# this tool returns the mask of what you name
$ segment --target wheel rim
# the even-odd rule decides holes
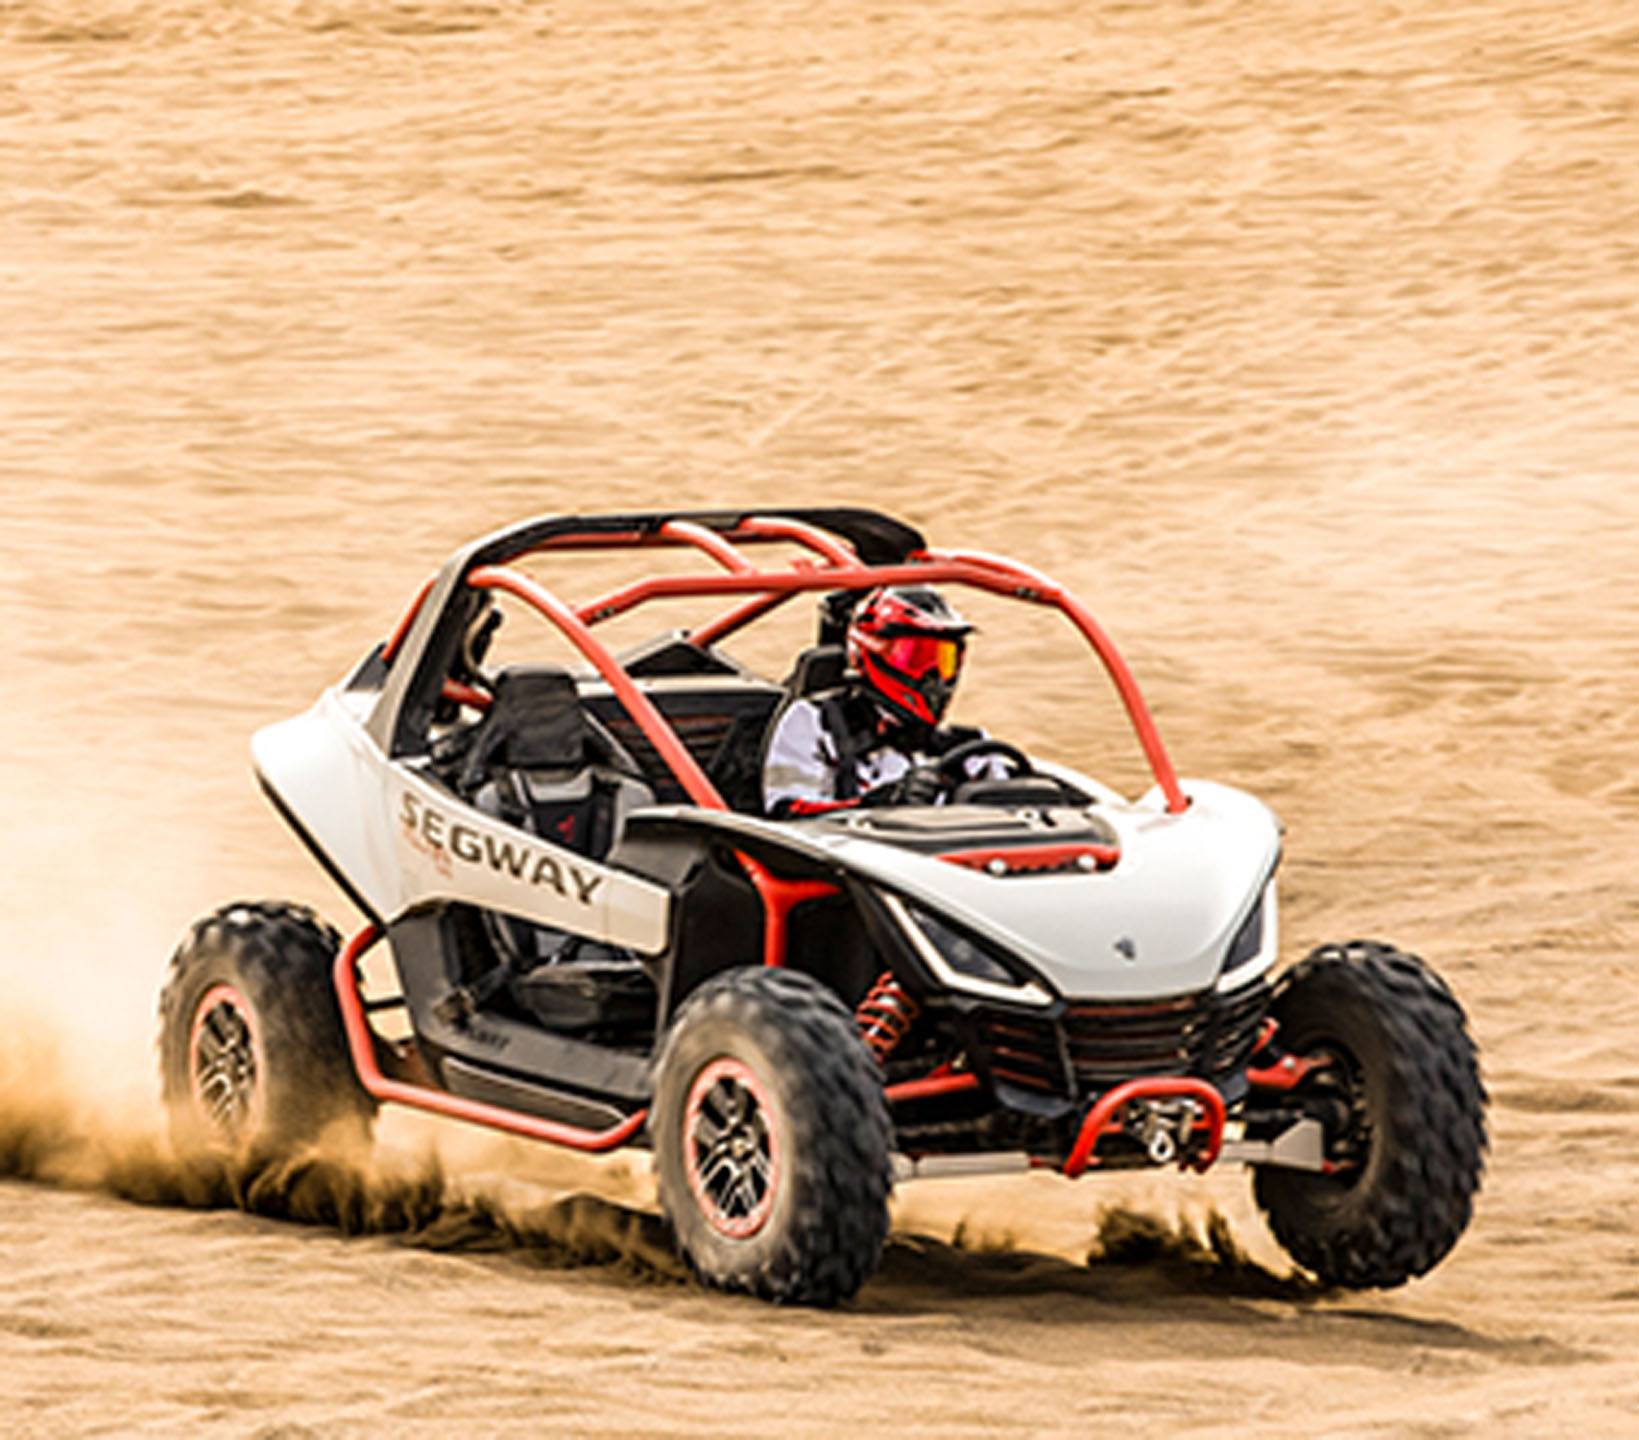
[[[749,1067],[734,1058],[720,1057],[702,1069],[691,1086],[684,1114],[684,1161],[690,1189],[702,1214],[717,1232],[734,1239],[746,1239],[762,1230],[773,1210],[779,1174],[779,1152],[774,1113],[763,1087]]]
[[[191,1030],[188,1056],[191,1091],[196,1112],[211,1130],[227,1140],[237,1140],[252,1131],[261,1111],[263,1062],[254,1013],[244,996],[234,987],[223,984],[210,988],[197,1005]]]

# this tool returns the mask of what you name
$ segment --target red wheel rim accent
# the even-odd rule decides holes
[[[239,990],[225,983],[210,987],[197,1003],[190,1031],[187,1060],[190,1093],[196,1114],[214,1132],[231,1141],[251,1132],[261,1116],[265,1069],[261,1040],[252,1007]]]
[[[779,1145],[773,1110],[763,1086],[749,1066],[731,1057],[718,1057],[699,1072],[690,1088],[683,1121],[683,1157],[689,1188],[701,1213],[716,1231],[732,1239],[746,1239],[758,1233],[768,1221],[774,1207],[779,1177]]]

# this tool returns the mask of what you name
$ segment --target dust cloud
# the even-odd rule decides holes
[[[1106,1209],[1099,1215],[1094,1240],[1087,1258],[1089,1265],[1139,1266],[1159,1270],[1176,1284],[1212,1291],[1290,1300],[1311,1299],[1327,1293],[1327,1288],[1290,1268],[1279,1274],[1254,1258],[1236,1237],[1230,1219],[1212,1208],[1198,1225],[1182,1218],[1169,1221],[1152,1213],[1119,1206]]]
[[[592,1194],[572,1195],[529,1207],[454,1181],[433,1152],[412,1157],[375,1156],[317,1145],[293,1153],[179,1157],[164,1138],[132,1129],[112,1130],[70,1099],[37,1056],[33,1063],[0,1075],[0,1178],[101,1193],[134,1204],[200,1210],[235,1209],[256,1217],[328,1228],[346,1237],[388,1236],[408,1246],[440,1252],[508,1253],[541,1268],[609,1267],[642,1279],[680,1281],[686,1276],[663,1220],[653,1213],[633,1210]]]

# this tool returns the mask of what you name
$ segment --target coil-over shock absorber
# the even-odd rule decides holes
[[[884,970],[856,1009],[855,1016],[862,1039],[879,1064],[883,1064],[909,1031],[920,1013],[920,1007],[889,970]]]

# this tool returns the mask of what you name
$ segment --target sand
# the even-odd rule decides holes
[[[1639,644],[1634,593],[1639,29],[1620,0],[1106,5],[404,3],[19,0],[0,9],[0,632],[5,635],[0,916],[0,1430],[7,1435],[910,1435],[1629,1436],[1639,1427],[1638,1030]],[[190,918],[236,896],[288,895],[357,921],[256,796],[245,745],[256,725],[298,711],[358,657],[452,546],[488,527],[540,511],[833,501],[884,506],[946,542],[1008,552],[1059,575],[1095,607],[1133,663],[1181,770],[1255,790],[1286,820],[1285,958],[1329,938],[1387,936],[1435,962],[1469,1007],[1493,1096],[1494,1155],[1473,1228],[1434,1274],[1392,1294],[1315,1295],[1262,1231],[1240,1173],[1075,1184],[1046,1176],[905,1187],[884,1271],[842,1312],[783,1311],[694,1289],[667,1256],[640,1161],[583,1162],[396,1114],[381,1127],[382,1176],[319,1168],[248,1179],[179,1173],[161,1149],[152,1071],[153,1007],[165,956]],[[963,716],[1127,785],[1137,754],[1067,630],[996,606],[983,611]],[[573,596],[607,579],[594,565],[561,576]],[[801,625],[751,651],[774,665]]]

